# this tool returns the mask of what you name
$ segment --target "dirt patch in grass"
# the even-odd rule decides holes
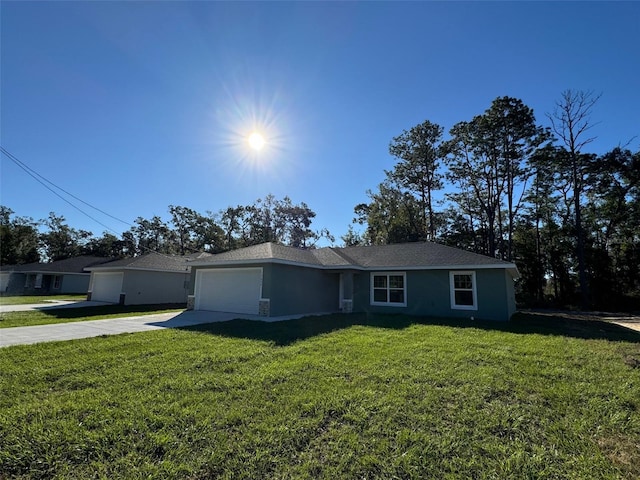
[[[603,453],[612,463],[620,468],[625,474],[625,478],[640,478],[640,442],[624,435],[613,435],[611,436],[598,438],[597,443]]]

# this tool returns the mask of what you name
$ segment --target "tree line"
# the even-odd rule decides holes
[[[343,239],[346,244],[382,244],[429,240],[514,262],[522,275],[517,285],[520,304],[531,305],[580,306],[586,308],[638,308],[640,304],[640,152],[617,146],[601,156],[588,152],[586,147],[593,141],[591,112],[599,97],[592,92],[564,91],[549,115],[549,128],[537,124],[533,111],[518,98],[497,97],[485,112],[451,127],[448,138],[444,139],[444,128],[427,120],[392,139],[388,150],[397,162],[377,189],[368,191],[369,202],[355,206],[354,223],[365,227],[363,234],[351,227]]]
[[[445,140],[443,127],[428,120],[403,132],[390,141],[389,152],[396,162],[377,189],[366,191],[370,201],[354,206],[355,218],[342,239],[345,246],[423,241],[428,240],[516,263],[522,278],[516,283],[519,305],[620,309],[640,309],[640,154],[620,145],[599,156],[588,151],[593,125],[590,114],[599,97],[592,92],[565,90],[549,115],[549,127],[538,125],[533,110],[516,97],[497,97],[483,113],[452,125]],[[152,251],[168,254],[184,254],[202,251],[217,253],[270,241],[301,248],[313,248],[320,239],[335,240],[326,229],[314,230],[310,227],[315,214],[305,203],[294,204],[288,196],[280,200],[271,195],[252,203],[203,214],[184,206],[169,205],[169,219],[137,217],[130,229],[119,236],[106,232],[96,238],[91,232],[70,228],[63,217],[52,213],[44,220],[15,216],[11,208],[0,206],[0,237],[3,265],[58,260],[84,254],[111,257],[136,256]]]
[[[0,206],[0,227],[1,265],[7,265],[60,260],[81,255],[122,258],[136,256],[151,252],[181,255],[198,252],[218,253],[270,241],[300,248],[312,248],[321,238],[334,239],[326,228],[316,231],[310,228],[316,213],[303,202],[295,205],[288,196],[278,200],[272,194],[249,205],[232,206],[214,213],[208,211],[203,214],[185,206],[169,205],[168,210],[170,216],[167,221],[156,215],[149,219],[137,217],[130,229],[117,236],[108,232],[96,237],[91,232],[69,226],[64,217],[51,212],[47,219],[35,220],[29,217],[15,216],[13,211],[5,206]]]

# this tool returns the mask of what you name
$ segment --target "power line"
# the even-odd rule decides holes
[[[133,226],[128,222],[120,219],[98,208],[79,198],[38,173],[5,149],[4,147],[0,146],[0,151],[27,173],[53,193],[90,218],[111,231],[114,231],[77,207],[44,184],[43,181],[49,184],[87,206],[109,217],[130,227]]]
[[[133,225],[110,214],[94,206],[72,194],[40,174],[21,161],[2,146],[0,146],[0,151],[8,158],[35,180],[55,195],[75,209],[92,220],[116,235],[120,235],[120,233],[114,230],[80,208],[51,188],[47,183],[58,189],[78,201],[103,214],[128,226],[133,228]],[[137,248],[168,257],[172,257],[143,245],[137,245]]]

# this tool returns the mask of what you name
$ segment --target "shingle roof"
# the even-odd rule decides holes
[[[316,255],[314,250],[307,250],[285,246],[269,242],[226,252],[225,252],[202,260],[208,263],[226,263],[268,260],[279,260],[296,263],[321,266],[323,265],[322,261]]]
[[[109,262],[114,259],[109,258],[90,256],[81,256],[47,263],[39,263],[39,262],[21,265],[5,266],[1,267],[3,271],[24,272],[78,273],[85,273],[85,268]]]
[[[101,265],[97,265],[87,269],[88,271],[97,270],[116,270],[128,268],[135,269],[184,272],[190,270],[190,264],[195,261],[204,260],[214,255],[202,252],[182,256],[172,255],[166,255],[152,252],[145,255],[117,260]]]
[[[355,264],[366,268],[375,267],[420,267],[449,266],[478,266],[492,265],[505,267],[513,264],[498,259],[431,242],[416,242],[411,243],[384,245],[347,247],[334,249]]]
[[[244,263],[266,261],[277,261],[315,266],[323,268],[361,268],[365,269],[384,268],[418,268],[478,266],[494,266],[498,268],[515,268],[512,263],[431,242],[412,243],[372,246],[359,246],[342,248],[331,247],[309,250],[294,248],[272,243],[265,243],[215,255],[194,263],[201,265]]]

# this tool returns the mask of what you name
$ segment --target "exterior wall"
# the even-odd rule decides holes
[[[384,313],[466,318],[507,321],[516,309],[513,281],[510,274],[504,269],[477,269],[476,274],[477,310],[459,310],[451,308],[449,270],[440,270],[406,271],[406,289],[407,307],[372,306],[370,296],[370,271],[348,272],[343,276],[344,299],[353,298],[352,312]],[[244,264],[240,267],[263,267],[262,297],[270,300],[269,316],[278,316],[308,313],[335,312],[339,310],[339,286],[340,272],[270,263]],[[206,267],[192,267],[189,293],[193,295],[195,283],[195,273],[197,269]],[[214,267],[217,268],[239,268],[239,265]]]
[[[21,295],[43,295],[73,293],[86,293],[88,289],[90,278],[90,274],[43,274],[41,288],[35,288],[35,274],[14,272],[10,276],[6,291],[7,293]],[[55,288],[55,276],[61,276],[60,288]],[[29,274],[31,280],[26,287],[25,283]]]
[[[14,294],[23,294],[25,290],[25,285],[26,275],[23,273],[14,272],[10,276],[8,284],[6,290],[7,293]]]
[[[517,309],[516,301],[515,286],[514,280],[512,276],[509,272],[505,270],[505,281],[506,289],[507,293],[508,307],[507,313],[509,318],[516,313]]]
[[[87,293],[90,280],[90,274],[75,274],[73,275],[65,274],[61,280],[61,284],[60,289],[54,289],[53,278],[51,284],[51,293]]]
[[[406,271],[406,284],[405,291],[407,303],[407,307],[379,306],[372,306],[370,296],[370,272],[359,272],[354,275],[354,299],[353,312],[382,313],[388,313],[463,318],[470,318],[507,321],[515,310],[515,296],[513,292],[513,282],[507,272],[503,269],[480,269],[476,271],[477,310],[459,310],[451,308],[449,270]]]
[[[122,290],[125,294],[124,305],[152,304],[171,303],[186,303],[189,286],[184,282],[189,282],[190,278],[190,273],[125,270],[124,274]]]
[[[309,313],[334,312],[339,311],[339,273],[316,269],[278,264],[265,264],[263,272],[263,298],[270,298],[270,316],[278,316]]]
[[[6,291],[8,287],[11,274],[10,272],[0,272],[0,292],[4,292]]]
[[[259,267],[263,268],[262,291],[262,298],[269,299],[269,317],[309,313],[337,312],[339,308],[339,273],[310,268],[269,263],[257,263],[240,265],[222,266],[214,268],[242,268]],[[193,267],[191,273],[190,294],[193,295],[195,284],[195,270],[206,267]]]

